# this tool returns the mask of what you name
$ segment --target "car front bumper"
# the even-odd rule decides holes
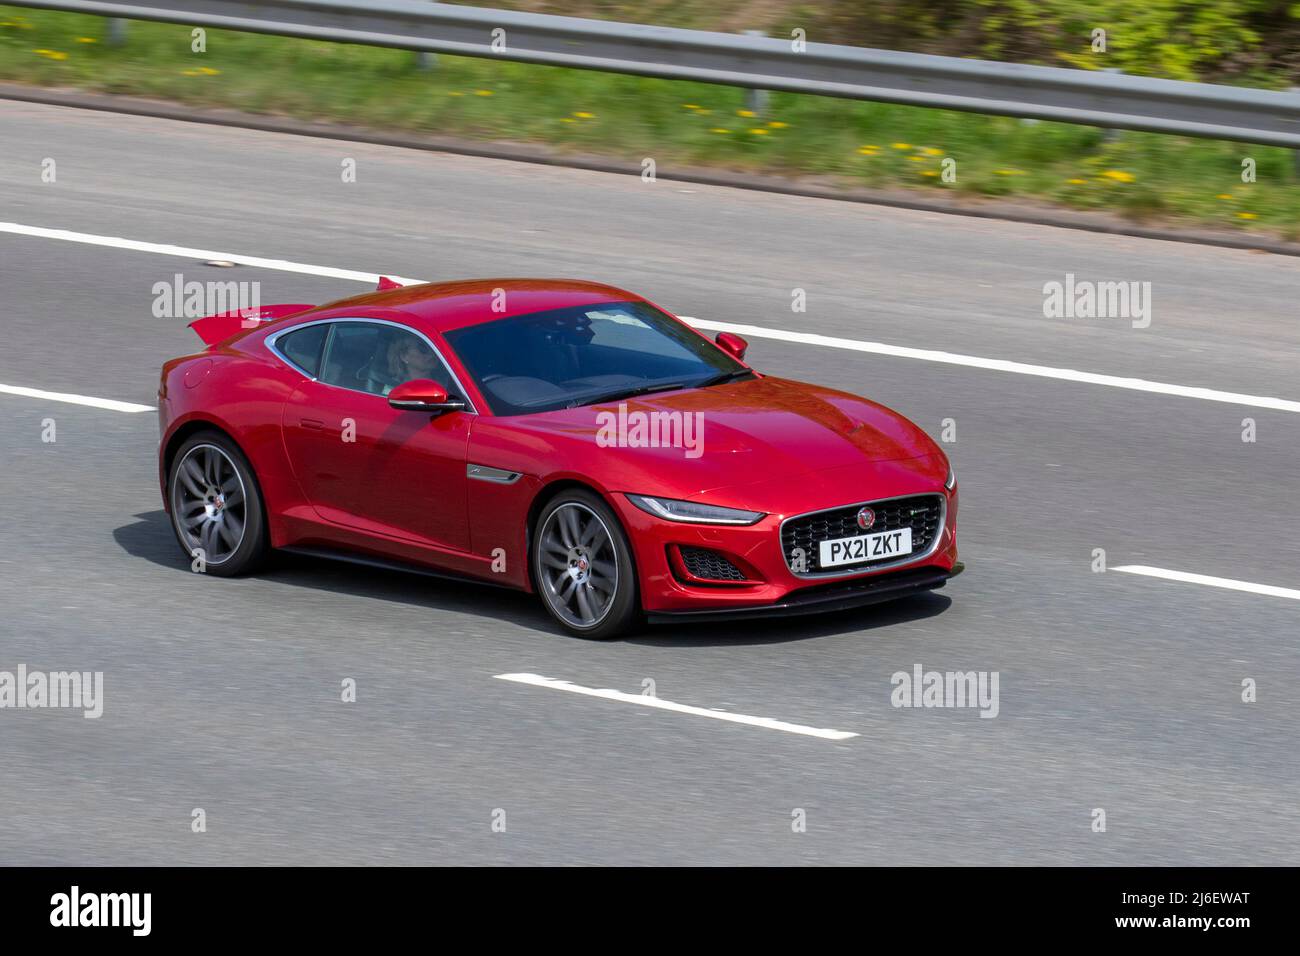
[[[645,513],[617,492],[609,496],[629,536],[636,561],[642,608],[652,620],[708,620],[804,614],[870,604],[941,586],[961,571],[956,546],[957,489],[945,490],[940,479],[937,488],[931,480],[881,489],[886,493],[863,497],[860,485],[847,495],[842,488],[828,489],[828,498],[818,501],[801,494],[798,505],[780,513],[769,513],[755,525],[741,526],[673,522]],[[839,573],[799,574],[791,570],[782,549],[781,530],[783,521],[825,508],[839,508],[858,501],[865,504],[890,498],[935,494],[944,496],[943,520],[935,542],[926,552],[878,567],[867,566]],[[743,573],[744,580],[731,582],[695,580],[682,561],[683,549],[699,548],[722,556]]]

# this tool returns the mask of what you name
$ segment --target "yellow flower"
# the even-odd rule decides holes
[[[580,119],[594,119],[594,113],[580,111],[573,113],[573,117]]]
[[[1075,185],[1085,184],[1086,180],[1079,178],[1072,178],[1066,181],[1068,184]]]
[[[938,172],[934,170],[925,170],[920,173],[926,177],[934,177],[938,176]]]
[[[67,59],[68,54],[64,52],[60,51],[45,49],[36,49],[31,52],[58,61]]]
[[[730,129],[724,128],[716,127],[711,129],[711,132],[718,134],[728,134],[732,132]]]
[[[756,112],[746,109],[736,110],[736,115],[747,118],[751,118],[756,116]]]
[[[576,122],[576,120],[570,117],[561,118],[561,122],[571,124]]]
[[[486,97],[494,95],[494,91],[485,89],[480,89],[475,91],[475,95],[479,96]]]
[[[1253,220],[1257,218],[1256,214],[1248,212],[1239,212],[1235,215],[1239,218],[1245,220]]]
[[[200,74],[207,75],[219,75],[220,71],[216,69],[208,67],[198,67],[197,69]]]
[[[685,103],[687,104],[682,104],[683,108],[690,110],[696,110],[700,109],[700,105],[691,103]]]
[[[912,148],[911,144],[899,142],[891,143],[893,149],[900,150],[907,150]]]
[[[763,128],[752,128],[748,131],[753,135],[768,135],[768,130]]]
[[[926,157],[920,156],[911,156],[907,158],[909,161],[918,162],[924,162]]]
[[[1216,195],[1215,199],[1224,200],[1229,200],[1233,199],[1232,194],[1223,193]]]
[[[1135,181],[1135,176],[1127,171],[1111,169],[1104,172],[1100,175],[1115,182],[1129,183]]]
[[[935,148],[925,148],[921,150],[925,155],[932,156],[938,156],[943,154],[943,150]]]
[[[87,44],[94,44],[99,42],[96,38],[90,37],[78,37],[76,42]]]
[[[861,155],[870,156],[874,156],[878,154],[878,150],[876,147],[868,146],[863,146],[856,151]]]
[[[788,127],[788,124],[786,122],[778,121],[772,121],[767,124],[769,128],[778,129],[783,129]]]
[[[1024,175],[1023,171],[1015,169],[999,169],[994,171],[996,175],[1007,176],[1011,176]]]

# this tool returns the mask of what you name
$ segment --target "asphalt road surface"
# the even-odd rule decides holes
[[[325,269],[213,268],[192,256],[0,230],[0,398],[0,669],[103,671],[103,716],[86,720],[79,710],[0,709],[0,864],[828,863],[907,864],[1300,864],[1296,719],[1300,682],[1300,383],[1297,261],[1285,257],[674,183],[611,175],[0,102],[0,221],[34,227],[422,279],[527,275],[584,277],[633,288],[681,315],[772,330],[751,340],[750,359],[763,371],[858,392],[900,410],[939,438],[949,418],[962,498],[959,543],[969,571],[940,592],[862,611],[796,621],[656,628],[608,645],[563,637],[529,596],[302,558],[284,558],[260,576],[230,581],[192,573],[162,514],[155,474],[156,416],[49,399],[45,391],[153,405],[160,362],[198,347],[184,320],[153,317],[153,283],[171,278],[260,281],[262,302],[326,302],[367,288]],[[1075,279],[1151,282],[1152,321],[1044,318],[1044,283]],[[998,672],[997,717],[969,708],[894,708],[892,674],[924,670]],[[497,679],[514,672],[639,695],[650,679],[660,701],[856,734],[838,741]],[[804,333],[1247,395],[1245,403],[917,355],[796,340]],[[1135,565],[1243,582],[1244,590],[1112,570]],[[356,702],[340,700],[346,678],[356,680]],[[807,312],[792,311],[794,289],[806,291]],[[356,183],[342,180],[344,160],[356,160]]]

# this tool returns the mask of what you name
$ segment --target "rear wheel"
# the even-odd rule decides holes
[[[612,510],[596,494],[580,489],[563,492],[546,505],[539,517],[532,547],[534,581],[548,611],[569,633],[590,639],[609,639],[625,634],[639,617],[635,568],[627,538]]]
[[[204,431],[189,438],[176,453],[169,471],[168,492],[173,528],[181,548],[194,562],[195,569],[220,576],[234,576],[253,569],[265,555],[267,541],[261,495],[251,466],[233,440],[218,432]]]

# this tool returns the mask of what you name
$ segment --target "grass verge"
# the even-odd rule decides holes
[[[1300,238],[1300,184],[1290,150],[1127,131],[1109,138],[1097,129],[892,105],[777,93],[761,116],[745,108],[745,92],[726,87],[440,55],[433,69],[420,69],[412,52],[209,30],[204,53],[193,52],[190,27],[131,21],[124,45],[107,43],[107,20],[97,17],[0,6],[0,80],[165,98],[185,103],[478,139],[541,142],[566,150],[664,164],[676,162],[753,172],[826,178],[851,186],[954,190],[960,194],[1042,200],[1077,209],[1108,209],[1135,220],[1180,220],[1218,227],[1271,232],[1293,241]],[[1253,164],[1256,182],[1242,182],[1244,161]],[[955,181],[945,182],[945,167],[955,172]]]

